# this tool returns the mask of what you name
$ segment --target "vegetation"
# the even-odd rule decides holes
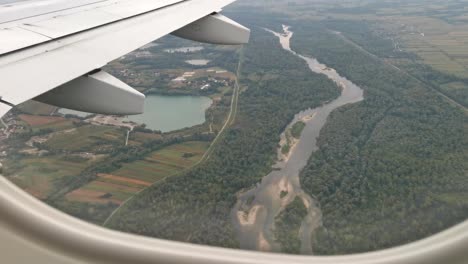
[[[465,220],[468,216],[468,205],[459,194],[467,192],[467,183],[468,133],[466,109],[453,104],[427,84],[367,53],[328,30],[327,25],[297,24],[294,29],[296,33],[293,42],[294,49],[301,53],[316,57],[365,89],[365,102],[345,107],[334,112],[324,128],[318,141],[320,150],[315,153],[301,175],[302,186],[308,193],[317,196],[323,211],[323,228],[314,235],[314,248],[317,254],[337,254],[363,252],[395,246],[425,237]],[[349,21],[343,24],[353,24]]]
[[[298,111],[312,107],[315,107],[337,96],[339,92],[338,87],[324,76],[312,74],[302,60],[283,50],[271,34],[252,26],[253,31],[251,43],[244,48],[244,55],[242,59],[241,80],[243,91],[240,96],[238,113],[235,122],[214,147],[213,152],[208,160],[190,171],[179,176],[169,178],[144,192],[123,207],[108,223],[109,227],[140,234],[182,241],[221,246],[238,247],[229,218],[231,208],[236,200],[236,193],[240,190],[252,186],[271,170],[271,166],[276,158],[276,149],[280,134]],[[230,66],[221,64],[224,69]],[[255,74],[255,80],[250,78]],[[246,17],[244,23],[249,21]]]
[[[281,147],[281,150],[282,154],[288,154],[290,151],[291,147],[289,143],[286,144]]]
[[[300,121],[298,121],[292,126],[291,130],[291,134],[294,138],[299,139],[302,133],[302,132],[306,125],[304,122]]]
[[[98,225],[102,224],[105,220],[118,206],[118,204],[110,202],[105,204],[98,203],[82,202],[73,202],[61,200],[55,200],[53,201],[49,201],[50,205],[55,207],[66,213],[79,218],[84,219],[90,222]]]
[[[292,254],[299,254],[301,247],[301,242],[299,239],[299,232],[302,222],[304,218],[307,214],[307,210],[302,201],[299,197],[296,197],[293,202],[288,205],[285,210],[281,212],[279,216],[277,216],[275,223],[275,228],[274,233],[277,242],[279,242],[282,248],[282,252]]]
[[[271,165],[275,162],[280,135],[298,112],[321,105],[339,96],[339,88],[324,76],[311,73],[304,61],[283,50],[272,35],[261,29],[269,28],[279,32],[283,23],[291,25],[294,32],[292,47],[298,53],[316,58],[365,90],[365,101],[338,109],[331,114],[317,141],[319,149],[312,156],[301,174],[302,189],[319,201],[323,216],[323,225],[312,236],[314,253],[324,255],[355,253],[387,248],[423,238],[468,219],[468,115],[468,73],[466,19],[462,1],[412,0],[398,2],[367,0],[346,2],[310,0],[278,1],[237,1],[227,14],[253,29],[251,43],[244,48],[223,48],[204,45],[199,53],[167,53],[164,49],[195,46],[192,42],[170,37],[113,63],[107,70],[145,93],[207,95],[218,100],[215,106],[206,111],[210,124],[168,133],[150,131],[142,125],[130,134],[129,146],[123,146],[127,130],[89,125],[76,118],[48,116],[56,110],[46,105],[31,103],[14,110],[12,115],[38,112],[44,116],[37,118],[27,115],[17,119],[19,129],[5,141],[8,158],[3,162],[5,175],[25,190],[65,212],[100,225],[127,199],[137,194],[108,221],[108,227],[128,232],[168,239],[235,248],[239,245],[229,218],[238,192],[252,187],[271,171]],[[233,120],[212,147],[207,147],[221,129],[232,101],[238,95],[233,90],[233,76],[225,76],[226,83],[221,85],[208,78],[208,74],[193,79],[193,85],[174,89],[168,83],[185,72],[220,67],[232,74],[239,67],[241,91]],[[277,218],[274,234],[285,253],[300,253],[298,233],[306,212],[300,199],[296,198]],[[289,153],[291,137],[299,138],[306,124],[298,121],[287,134],[288,144],[282,147],[282,153]],[[211,61],[206,67],[189,65],[184,61],[201,57]],[[35,137],[50,137],[43,144],[39,140],[28,147],[23,143]],[[198,89],[200,82],[210,82],[213,88],[205,91]],[[283,199],[288,193],[284,191],[279,194]],[[206,157],[198,164],[204,152]]]

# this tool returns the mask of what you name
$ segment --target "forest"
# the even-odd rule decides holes
[[[218,125],[207,134],[199,127],[163,134],[139,126],[129,137],[139,143],[131,146],[111,145],[126,135],[126,129],[116,129],[117,139],[102,138],[92,135],[92,144],[76,151],[99,150],[106,158],[84,168],[78,173],[54,179],[51,193],[43,199],[49,204],[77,217],[121,231],[159,238],[238,249],[239,245],[231,218],[231,212],[240,192],[250,189],[271,171],[276,160],[280,135],[299,111],[320,106],[338,97],[341,88],[324,76],[312,73],[302,59],[282,49],[277,39],[262,28],[267,28],[280,32],[282,23],[290,25],[293,32],[292,49],[300,54],[316,58],[362,88],[365,92],[364,101],[337,109],[330,116],[317,141],[319,149],[312,156],[300,176],[302,189],[317,201],[322,211],[323,225],[312,234],[312,247],[316,255],[350,254],[387,248],[422,239],[468,219],[468,152],[467,79],[439,71],[423,63],[417,54],[398,49],[378,24],[365,19],[348,19],[388,5],[375,2],[363,7],[334,7],[310,21],[312,16],[288,17],[278,9],[272,14],[267,7],[252,10],[244,0],[244,5],[237,5],[224,13],[252,29],[252,39],[247,46],[226,48],[201,44],[201,55],[211,61],[207,67],[220,67],[238,75],[241,92],[234,113],[234,118],[200,163],[171,177],[164,178],[138,194],[118,210],[108,221],[104,221],[119,205],[114,203],[92,204],[63,200],[67,193],[95,180],[99,173],[110,173],[122,168],[124,164],[144,160],[153,152],[181,142],[192,141],[212,142],[223,123],[235,92],[226,90],[217,107],[206,112]],[[168,69],[198,69],[183,63],[187,59],[197,59],[199,55],[159,52],[165,49],[194,46],[192,42],[168,36],[147,49],[157,55],[150,58],[123,57],[110,72],[146,93],[207,95],[202,91],[190,89],[171,90],[166,87],[171,74],[154,75]],[[274,237],[285,253],[299,253],[301,245],[297,235],[306,211],[301,201],[297,199],[275,218]],[[18,149],[31,137],[51,133],[50,129],[27,131],[9,138],[9,144]],[[18,161],[28,156],[18,151],[12,158],[11,170],[5,174],[13,177],[24,165]],[[46,158],[70,152],[45,144],[34,143],[38,149],[48,151]],[[291,7],[299,12],[316,12],[315,8],[302,1],[303,6],[292,3]],[[299,138],[306,123],[298,122],[291,129],[291,136]],[[60,162],[80,163],[80,157],[60,157]],[[70,125],[75,129],[85,125],[76,118]],[[140,133],[146,133],[148,140],[136,140]],[[189,158],[194,154],[187,151],[182,157]],[[290,145],[286,145],[283,153],[289,152]],[[281,192],[279,197],[284,198],[288,192]],[[151,169],[159,170],[159,163]]]
[[[244,23],[249,24],[253,30],[251,42],[240,52],[241,66],[240,82],[242,90],[239,100],[239,110],[235,122],[226,132],[207,161],[189,172],[166,180],[147,190],[125,206],[111,220],[107,226],[112,228],[144,235],[203,244],[230,247],[239,247],[229,217],[230,211],[236,200],[236,193],[252,186],[271,170],[271,166],[275,161],[279,136],[297,112],[312,107],[316,107],[329,100],[338,96],[339,88],[324,76],[312,74],[302,60],[283,50],[272,35],[248,22],[256,20],[251,16],[240,19]],[[278,28],[280,24],[264,24],[264,26]]]
[[[402,70],[397,69],[366,53],[329,31],[328,24],[296,24],[292,30],[296,32],[292,47],[300,53],[315,57],[362,87],[365,91],[365,100],[358,104],[344,107],[334,112],[322,131],[318,142],[320,150],[314,153],[301,175],[302,188],[318,198],[323,212],[323,227],[314,234],[314,249],[316,254],[338,254],[364,252],[396,246],[423,238],[452,226],[468,218],[468,204],[466,199],[468,191],[467,165],[468,151],[468,133],[466,109],[441,96],[428,84]],[[349,28],[353,21],[340,23]],[[339,31],[347,32],[344,26]]]
[[[298,236],[302,221],[307,214],[307,210],[299,197],[296,197],[293,202],[288,205],[285,210],[278,215],[275,220],[275,227],[274,234],[277,241],[281,246],[282,252],[292,254],[300,254],[301,242]]]

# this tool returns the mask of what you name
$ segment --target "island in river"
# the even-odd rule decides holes
[[[300,171],[305,167],[312,153],[317,150],[317,139],[331,112],[342,106],[363,100],[363,90],[332,69],[312,58],[300,55],[291,50],[290,41],[293,35],[288,26],[283,25],[283,34],[267,30],[278,37],[283,48],[306,61],[311,71],[325,75],[339,85],[342,89],[341,95],[336,99],[320,107],[313,109],[306,109],[296,115],[281,136],[281,140],[278,150],[278,161],[273,167],[273,171],[263,178],[261,182],[254,188],[238,195],[238,201],[232,212],[232,218],[240,243],[241,248],[256,250],[282,252],[281,245],[277,243],[274,233],[276,219],[298,196],[307,210],[297,235],[300,241],[300,254],[312,254],[313,248],[311,240],[313,231],[321,225],[321,211],[316,201],[302,190],[299,178]],[[299,138],[289,148],[289,153],[284,153],[283,148],[286,141],[286,133],[298,122],[303,122],[305,125]]]

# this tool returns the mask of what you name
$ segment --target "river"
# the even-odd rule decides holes
[[[273,234],[275,219],[297,196],[302,200],[308,212],[301,225],[298,237],[301,242],[301,254],[313,254],[313,246],[311,240],[312,235],[315,229],[322,225],[322,214],[317,202],[302,190],[299,177],[300,172],[306,165],[312,153],[318,150],[317,139],[331,112],[336,109],[347,104],[356,103],[364,99],[362,89],[337,73],[334,69],[330,68],[313,58],[303,56],[291,50],[290,41],[294,33],[290,31],[288,26],[283,26],[284,33],[277,33],[267,29],[278,38],[283,48],[306,61],[311,71],[325,75],[330,79],[336,82],[342,89],[341,95],[336,99],[317,108],[305,110],[297,114],[281,136],[280,147],[285,140],[285,133],[298,121],[303,121],[306,125],[300,137],[292,146],[289,154],[283,155],[278,148],[278,161],[273,167],[272,172],[265,176],[256,187],[238,194],[238,200],[231,213],[231,217],[240,243],[240,247],[245,249],[278,252],[282,251],[280,245],[276,242]]]

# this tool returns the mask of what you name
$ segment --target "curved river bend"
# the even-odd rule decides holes
[[[238,194],[238,200],[231,213],[231,217],[242,249],[281,252],[280,245],[276,242],[273,234],[275,219],[286,207],[290,203],[297,197],[302,200],[308,212],[301,225],[298,236],[301,242],[301,254],[312,254],[312,246],[311,239],[313,231],[321,225],[322,217],[320,209],[317,202],[301,189],[299,177],[300,171],[305,167],[310,157],[318,148],[316,142],[322,128],[325,124],[330,113],[341,106],[358,102],[363,100],[363,90],[359,87],[340,75],[334,70],[320,63],[316,59],[303,56],[291,50],[290,41],[293,35],[288,26],[283,26],[284,34],[266,30],[278,37],[283,48],[306,61],[312,72],[326,75],[330,79],[336,82],[342,89],[341,95],[336,99],[318,108],[305,110],[297,114],[281,136],[280,145],[284,143],[287,131],[298,121],[303,121],[306,125],[299,140],[295,141],[288,155],[283,155],[279,147],[278,152],[278,160],[271,173],[265,176],[259,184],[254,188]]]

